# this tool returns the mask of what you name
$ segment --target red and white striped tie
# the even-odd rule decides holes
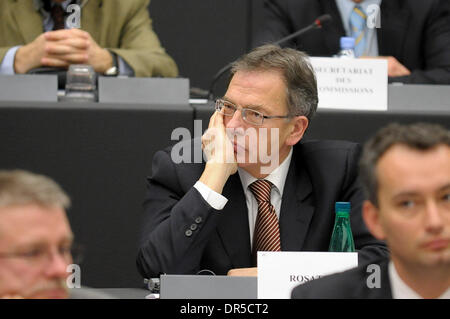
[[[253,253],[255,257],[257,251],[280,251],[281,249],[280,235],[278,219],[273,206],[270,202],[270,196],[272,183],[266,180],[257,180],[249,186],[258,204],[258,211],[254,233],[253,248]]]

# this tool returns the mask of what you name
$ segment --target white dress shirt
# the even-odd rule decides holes
[[[388,269],[390,282],[392,294],[393,299],[424,299],[412,289],[401,279],[396,270],[395,266],[392,261],[389,262]],[[450,299],[450,287],[438,298],[439,299]]]
[[[264,179],[270,181],[273,185],[271,193],[271,203],[274,207],[278,219],[280,215],[281,204],[284,187],[292,156],[292,148],[288,155],[284,161]],[[257,179],[239,167],[238,172],[245,195],[248,213],[250,236],[250,243],[253,244],[253,236],[258,210],[258,205],[254,196],[249,187],[249,185],[257,180]],[[227,203],[228,199],[214,191],[200,181],[199,181],[193,186],[197,189],[208,204],[217,210],[222,210]]]

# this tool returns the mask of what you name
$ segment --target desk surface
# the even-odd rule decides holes
[[[151,293],[149,290],[136,288],[99,288],[95,290],[98,290],[114,298],[123,299],[143,299]]]
[[[450,113],[450,85],[388,85],[388,111],[395,112],[399,112],[403,111],[410,112],[446,112]]]

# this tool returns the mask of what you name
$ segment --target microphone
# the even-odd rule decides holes
[[[278,45],[279,45],[293,38],[297,37],[306,33],[310,31],[311,30],[318,29],[332,20],[331,14],[330,16],[328,13],[317,18],[313,23],[308,26],[297,31],[273,43],[273,44]]]
[[[315,29],[320,29],[324,25],[332,21],[331,15],[327,14],[320,16],[311,24],[306,27],[299,30],[291,34],[272,43],[275,45],[279,45],[290,40],[291,39],[305,34]],[[217,82],[221,77],[224,74],[231,69],[233,63],[229,63],[215,74],[212,80],[208,93],[208,99],[212,99],[213,95],[213,91]]]

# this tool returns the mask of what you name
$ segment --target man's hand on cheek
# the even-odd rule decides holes
[[[228,173],[231,175],[236,172],[237,168],[236,158],[234,152],[234,147],[227,135],[223,120],[223,115],[217,112],[211,117],[208,129],[202,137],[202,146],[207,158],[208,163],[223,164]]]
[[[202,147],[207,159],[207,163],[204,171],[200,179],[200,181],[211,189],[218,193],[222,193],[223,188],[229,177],[237,172],[237,164],[234,152],[234,148],[226,133],[225,127],[223,121],[223,115],[217,112],[215,112],[211,118],[208,129],[202,137]]]

